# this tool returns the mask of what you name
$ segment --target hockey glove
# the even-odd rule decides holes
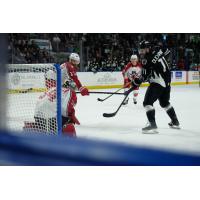
[[[138,87],[142,84],[143,80],[143,77],[141,76],[139,77],[135,77],[132,81],[132,85]]]
[[[87,88],[83,86],[79,88],[79,90],[82,96],[84,96],[89,95],[89,92]]]

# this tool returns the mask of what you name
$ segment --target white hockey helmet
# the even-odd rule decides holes
[[[71,53],[69,57],[70,60],[72,60],[76,61],[76,64],[79,64],[80,62],[80,58],[78,54],[76,53]]]
[[[51,80],[56,80],[56,72],[50,69],[51,70],[48,70],[45,74],[45,78]]]
[[[131,60],[138,60],[138,56],[136,55],[132,55],[130,59]]]

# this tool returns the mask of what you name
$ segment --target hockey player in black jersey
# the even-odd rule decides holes
[[[171,122],[167,124],[172,128],[180,129],[179,122],[176,114],[174,109],[170,103],[170,95],[171,85],[170,87],[171,79],[171,74],[168,63],[166,59],[167,55],[171,52],[168,49],[156,48],[152,46],[148,41],[141,41],[139,52],[141,57],[143,68],[142,81],[148,81],[150,84],[146,92],[144,99],[143,105],[146,111],[146,114],[148,119],[148,123],[146,127],[142,128],[142,133],[157,133],[157,126],[155,118],[155,110],[153,105],[156,100],[159,100],[160,106],[164,108],[171,120]]]

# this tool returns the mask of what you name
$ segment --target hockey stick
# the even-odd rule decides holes
[[[99,98],[97,98],[97,100],[102,102],[109,98],[115,94],[118,94],[119,91],[127,87],[130,83],[127,83],[127,84],[113,93],[107,97],[103,99]],[[121,93],[119,94],[123,94],[125,93]]]
[[[124,93],[118,93],[114,92],[116,93],[112,92],[88,92],[91,94],[111,94],[111,96],[115,94],[120,95],[124,95]],[[77,92],[75,93],[80,94],[82,92]]]
[[[123,104],[126,100],[128,96],[130,93],[131,92],[133,91],[133,87],[131,87],[128,91],[124,93],[125,95],[124,99],[123,100],[116,111],[112,113],[103,113],[103,117],[114,117],[117,113]]]
[[[102,102],[109,98],[115,94],[119,94],[117,93],[125,87],[123,87],[119,89],[113,93],[110,94],[110,95],[103,99],[99,98],[97,98],[97,100]],[[123,92],[122,94],[124,94]],[[121,93],[120,92],[120,94],[121,94]]]

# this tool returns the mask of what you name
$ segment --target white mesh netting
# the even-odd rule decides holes
[[[7,69],[7,85],[8,89],[7,104],[7,115],[6,113],[7,128],[8,130],[17,131],[35,131],[39,132],[46,133],[46,132],[56,134],[57,132],[57,108],[56,85],[56,70],[53,64],[16,64],[14,65],[8,65]]]

